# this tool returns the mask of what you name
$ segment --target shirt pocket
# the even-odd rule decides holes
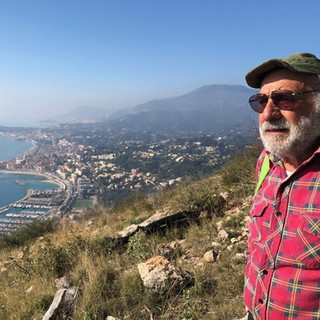
[[[268,206],[268,202],[263,198],[265,197],[257,196],[256,196],[250,210],[250,216],[251,218],[256,217],[262,217],[264,214]]]
[[[257,196],[251,208],[250,213],[249,234],[252,242],[260,242],[262,237],[262,233],[263,227],[264,217],[269,204],[266,200],[262,197]]]
[[[311,269],[320,269],[320,213],[310,212],[301,212],[300,218],[300,222],[297,226],[296,242],[295,247],[295,253],[294,257],[299,267]]]

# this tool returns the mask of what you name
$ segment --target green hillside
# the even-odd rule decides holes
[[[254,187],[253,177],[255,164],[259,150],[250,148],[244,155],[240,155],[224,166],[217,174],[203,179],[182,184],[172,189],[148,195],[135,194],[112,209],[98,206],[86,209],[85,217],[77,221],[66,218],[58,223],[53,221],[39,222],[9,237],[0,238],[0,319],[13,320],[40,320],[49,308],[57,290],[57,279],[77,288],[77,298],[72,304],[74,312],[68,316],[57,316],[53,319],[96,320],[104,320],[111,317],[122,320],[146,319],[153,320],[239,319],[246,316],[242,299],[243,275],[247,235],[246,220]],[[179,286],[168,280],[160,290],[151,290],[146,288],[142,280],[137,266],[151,258],[159,256],[177,270],[183,270],[190,280]],[[168,216],[180,212],[195,213],[181,223],[173,223],[153,229],[142,229],[124,241],[114,241],[119,238],[118,232],[133,224],[138,225],[155,214],[164,214]]]

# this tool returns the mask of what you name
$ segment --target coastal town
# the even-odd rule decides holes
[[[17,213],[8,213],[23,225],[26,221],[23,216],[26,212],[31,219],[44,218],[48,216],[61,217],[67,214],[74,214],[74,203],[78,201],[85,201],[91,205],[97,203],[105,205],[110,205],[136,192],[151,192],[165,188],[169,188],[191,177],[203,176],[211,173],[246,144],[241,135],[236,132],[226,133],[222,135],[207,135],[171,137],[167,135],[152,136],[139,132],[122,132],[116,134],[93,131],[89,132],[69,126],[52,129],[23,129],[6,131],[1,133],[14,139],[18,139],[30,142],[33,146],[30,151],[20,157],[1,162],[0,169],[6,172],[13,172],[43,174],[50,180],[59,185],[58,191],[48,192],[46,197],[40,194],[41,202],[35,191],[31,191],[25,199],[11,205],[12,208],[18,205],[24,206],[24,211]],[[17,226],[8,226],[8,217],[4,217],[5,221],[0,219],[0,231],[16,230]],[[47,214],[33,214],[26,205],[32,206],[38,206],[40,202]],[[32,212],[39,211],[37,207]],[[2,208],[2,212],[9,208]],[[127,139],[127,135],[132,139]]]
[[[55,176],[36,172],[14,171],[0,170],[0,178],[5,180],[9,172],[11,177],[24,177],[24,180],[15,180],[15,183],[21,186],[36,185],[43,182],[50,186],[50,190],[39,190],[28,188],[24,197],[12,203],[10,203],[0,208],[0,234],[10,234],[20,229],[24,226],[36,220],[43,220],[49,218],[58,218],[70,208],[71,201],[72,197],[70,185],[67,181],[62,180]],[[29,179],[34,179],[34,177],[40,178],[36,182]]]

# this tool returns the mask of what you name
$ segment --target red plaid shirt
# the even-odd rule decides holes
[[[290,177],[286,176],[285,170],[280,160],[270,155],[270,170],[253,202],[250,212],[248,262],[245,273],[245,303],[255,319],[277,320],[282,319],[315,320],[320,319],[320,149],[318,149],[311,158],[302,163],[299,167]],[[260,171],[262,162],[266,153],[264,151],[258,160],[257,175]]]

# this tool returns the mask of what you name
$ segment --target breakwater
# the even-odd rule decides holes
[[[0,173],[1,178],[6,179],[11,179],[11,182],[24,181],[17,184],[16,188],[24,189],[24,196],[17,200],[9,203],[0,208],[0,234],[10,234],[20,229],[24,226],[36,220],[42,220],[51,217],[59,217],[61,213],[61,208],[63,208],[68,198],[68,184],[53,175],[47,173],[29,172],[11,171],[1,170]],[[18,178],[22,180],[13,180]]]
[[[0,234],[9,234],[20,229],[27,224],[37,219],[45,219],[49,217],[59,217],[69,208],[72,202],[72,188],[68,182],[60,179],[53,174],[45,172],[40,172],[33,170],[24,171],[14,170],[0,170]],[[12,137],[0,134],[0,147],[1,153],[0,158],[0,162],[22,156],[27,153],[33,152],[35,145],[25,141],[17,140]]]

